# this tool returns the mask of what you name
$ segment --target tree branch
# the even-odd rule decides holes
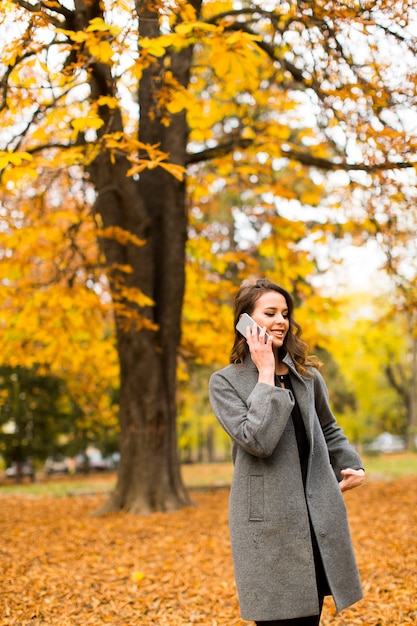
[[[26,10],[31,13],[48,12],[48,17],[53,25],[58,28],[62,26],[62,22],[51,15],[52,11],[60,15],[66,20],[67,20],[71,17],[73,12],[57,2],[44,2],[40,1],[35,4],[31,4],[26,0],[13,0],[14,4],[15,4]],[[47,6],[50,4],[52,6]]]
[[[409,393],[405,385],[401,385],[397,380],[392,365],[388,364],[385,368],[385,372],[388,380],[391,385],[402,399],[406,407],[410,406],[409,405]],[[405,380],[404,376],[402,375],[400,380]]]
[[[186,165],[188,165],[226,156],[238,148],[245,149],[249,147],[254,141],[250,139],[239,138],[234,135],[213,147],[204,149],[200,152],[188,153],[186,157]]]
[[[364,163],[350,163],[341,160],[336,162],[320,157],[315,156],[310,153],[281,148],[282,156],[293,160],[307,166],[327,171],[362,171],[368,173],[373,173],[381,171],[412,168],[415,166],[412,163],[406,162],[393,163],[388,161],[368,165]],[[239,137],[233,135],[220,142],[216,146],[193,153],[188,153],[186,160],[186,165],[189,165],[225,156],[231,153],[236,149],[245,149],[253,144],[253,140]]]
[[[368,165],[364,163],[349,163],[346,161],[342,161],[334,162],[330,160],[315,156],[309,153],[282,149],[282,155],[294,160],[295,160],[304,165],[310,166],[329,171],[331,170],[356,171],[363,171],[367,173],[373,173],[381,171],[401,169],[414,168],[413,164],[409,162],[402,162],[394,163],[389,161],[385,161]]]

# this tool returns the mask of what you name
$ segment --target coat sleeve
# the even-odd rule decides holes
[[[347,438],[340,427],[338,426],[329,404],[328,391],[324,379],[316,369],[314,372],[315,386],[315,407],[326,442],[329,454],[331,464],[339,482],[342,480],[341,470],[349,467],[353,469],[363,469],[363,465],[360,457],[353,447],[349,443]]]
[[[286,426],[294,405],[294,398],[291,391],[262,383],[257,383],[247,398],[234,385],[220,370],[212,375],[209,385],[209,392],[212,408],[219,422],[231,438],[233,442],[252,455],[263,458],[270,456],[274,450]]]

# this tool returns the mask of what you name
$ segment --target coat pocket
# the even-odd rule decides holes
[[[249,521],[264,521],[264,475],[249,475]]]

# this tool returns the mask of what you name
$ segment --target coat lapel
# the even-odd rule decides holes
[[[311,397],[314,392],[314,381],[312,375],[311,377],[303,378],[297,371],[291,358],[288,354],[284,357],[283,361],[289,368],[291,376],[291,381],[304,424],[311,450],[314,442],[313,439],[314,428],[313,424],[314,416],[314,412],[310,410],[315,403],[311,401]]]

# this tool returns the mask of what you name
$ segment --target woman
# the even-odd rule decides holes
[[[229,519],[234,566],[242,617],[264,626],[315,626],[319,624],[324,595],[332,594],[338,611],[361,599],[362,591],[351,539],[342,492],[360,485],[365,480],[361,460],[337,424],[329,406],[326,385],[318,370],[319,362],[307,354],[307,345],[300,339],[301,329],[293,317],[293,301],[288,291],[265,279],[259,279],[253,284],[243,284],[235,299],[235,325],[244,313],[248,313],[263,330],[248,326],[245,339],[236,331],[230,365],[212,375],[210,382],[210,399],[216,416],[233,441],[234,472],[229,505]]]

